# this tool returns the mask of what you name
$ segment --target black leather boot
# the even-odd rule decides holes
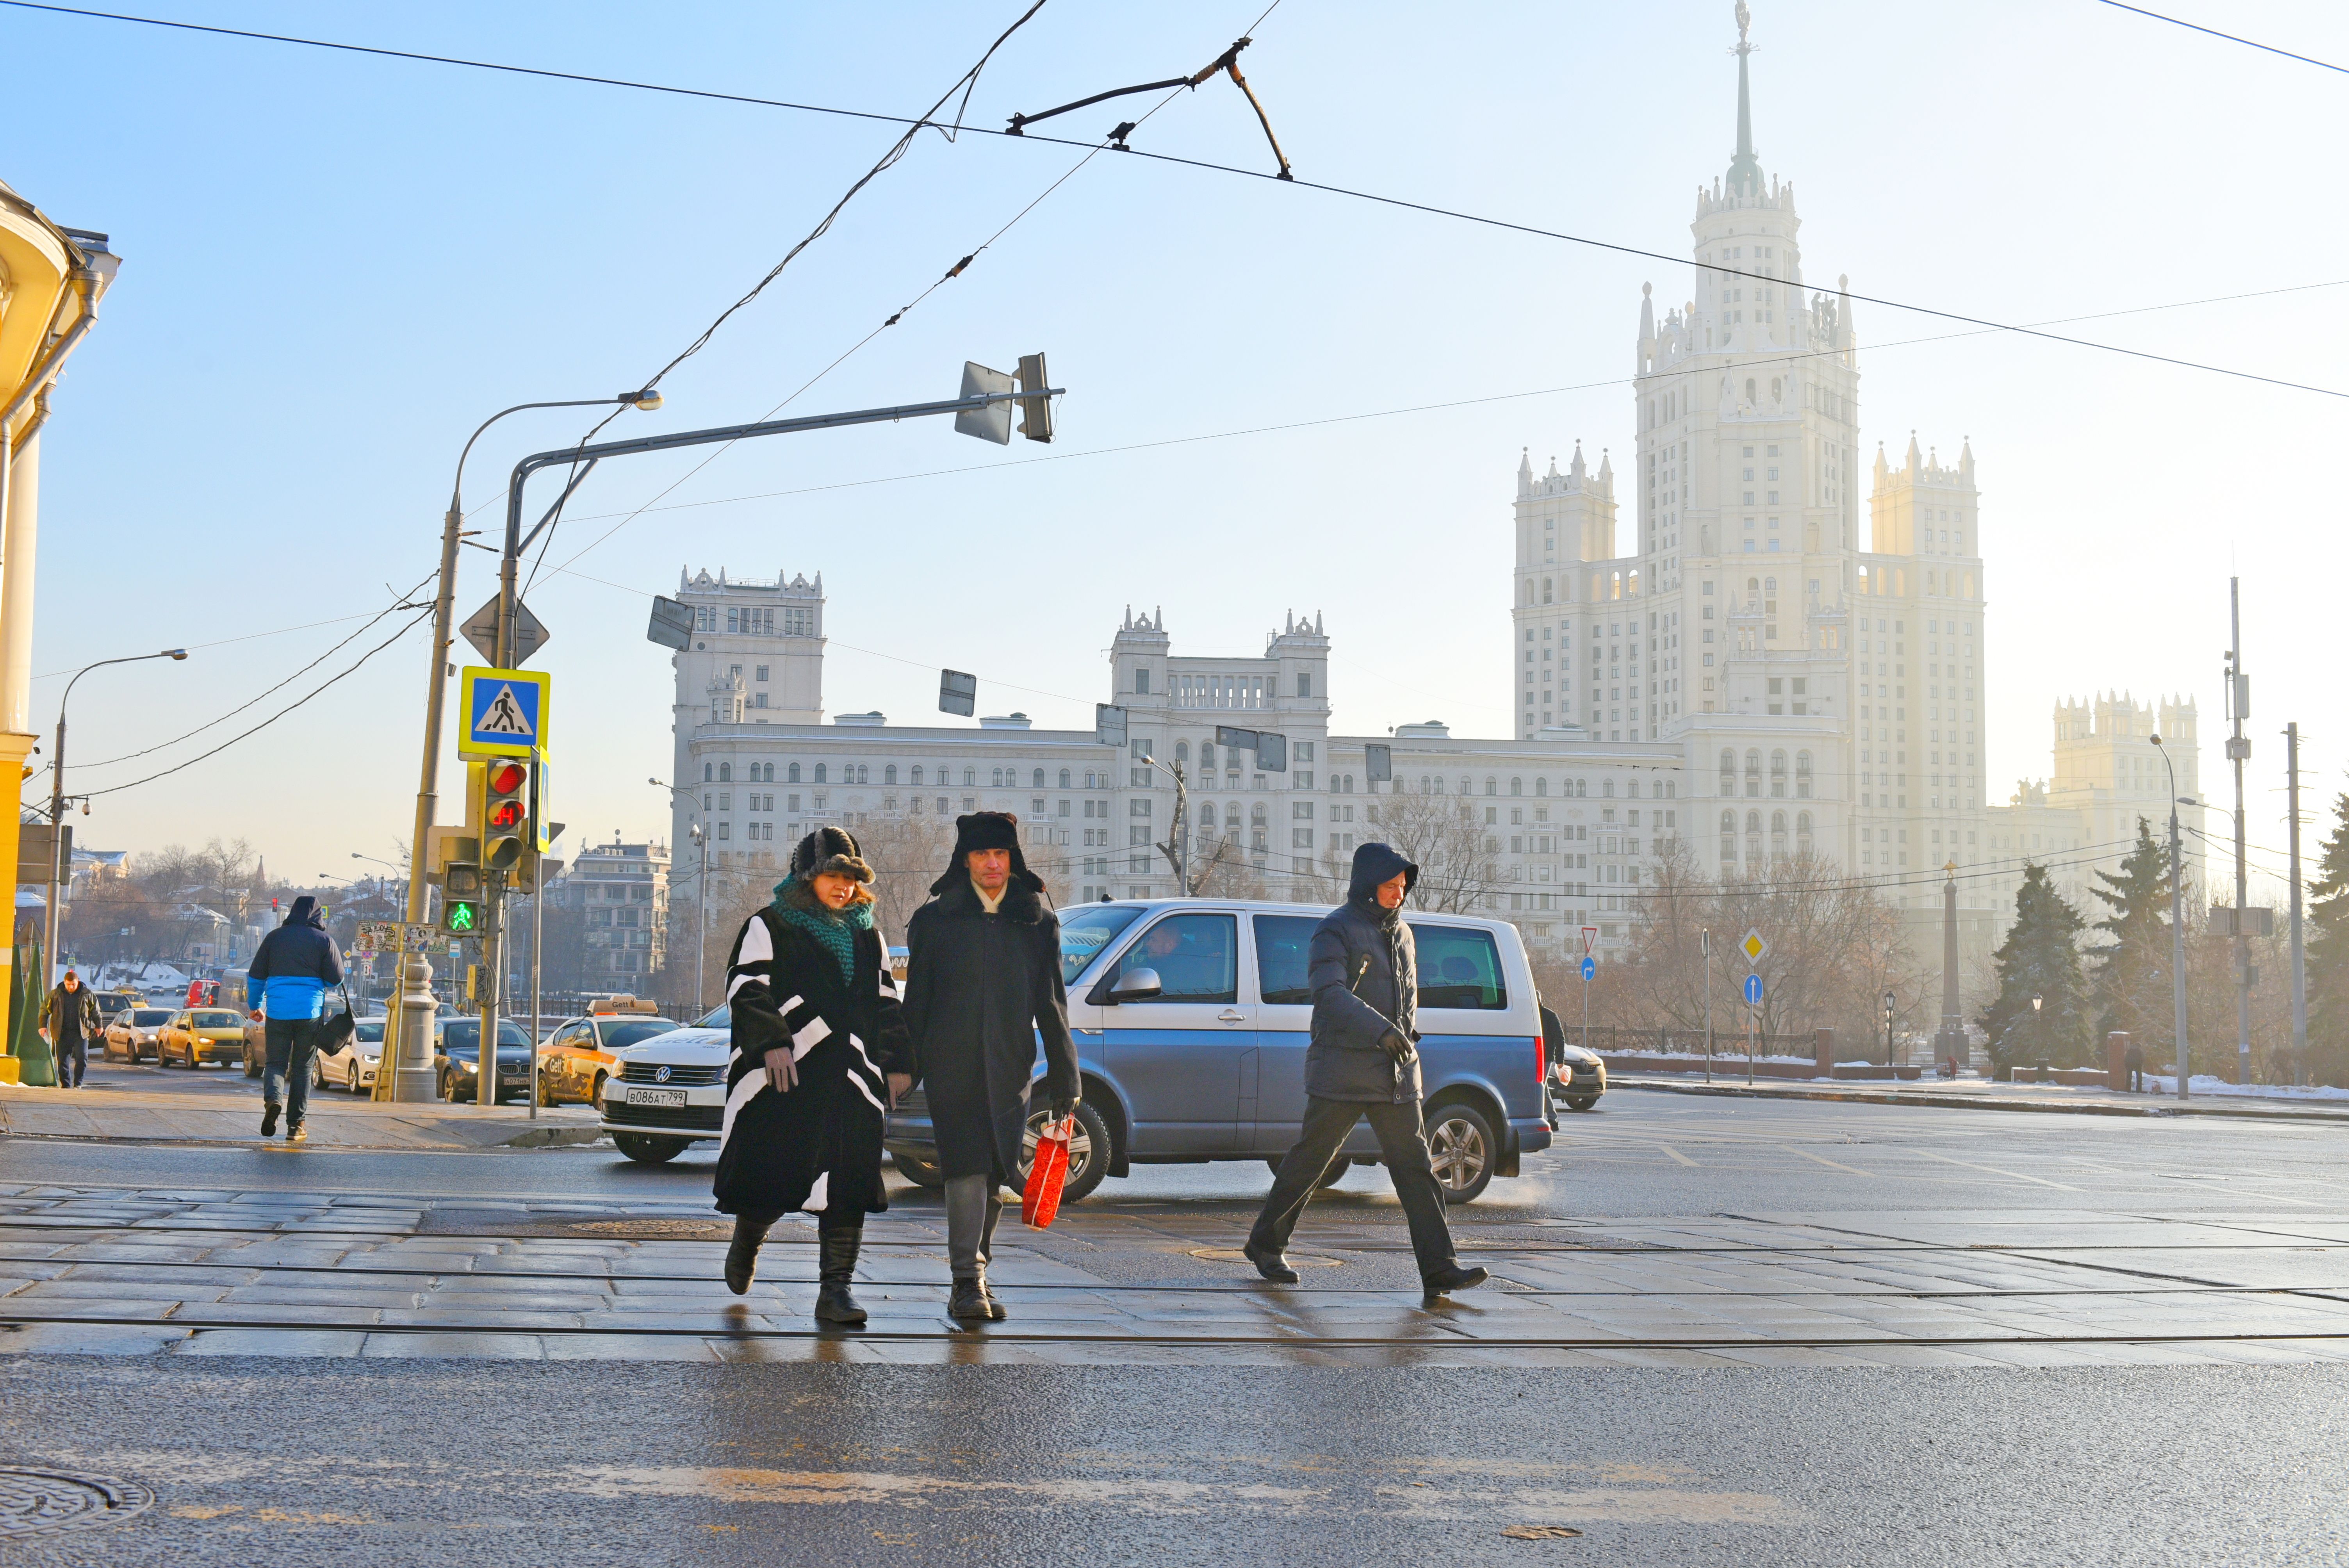
[[[764,1239],[778,1215],[744,1213],[736,1215],[733,1233],[724,1264],[725,1281],[730,1292],[739,1295],[746,1294],[754,1279],[758,1253]]]
[[[949,1315],[959,1320],[987,1321],[999,1315],[999,1309],[995,1306],[988,1291],[983,1274],[955,1277],[948,1309]]]
[[[851,1288],[861,1244],[861,1227],[820,1231],[820,1264],[819,1291],[813,1315],[821,1321],[844,1325],[861,1325],[867,1321],[867,1314],[854,1300]]]
[[[279,1103],[265,1101],[260,1136],[266,1138],[273,1136],[276,1130],[282,1109]]]
[[[1483,1284],[1490,1277],[1487,1270],[1477,1266],[1464,1266],[1454,1261],[1423,1275],[1425,1294],[1432,1296],[1474,1287]]]

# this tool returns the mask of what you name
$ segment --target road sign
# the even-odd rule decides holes
[[[1769,950],[1769,944],[1757,929],[1750,929],[1738,943],[1738,951],[1746,957],[1749,966],[1756,966]]]
[[[430,954],[445,954],[450,946],[449,939],[431,924],[387,922],[358,922],[353,954],[420,953]]]
[[[690,645],[695,619],[695,610],[693,606],[662,596],[656,596],[652,604],[647,636],[649,641],[679,651],[686,651]],[[483,656],[495,656],[486,653]]]
[[[976,708],[977,677],[972,674],[942,668],[939,693],[939,711],[967,717],[974,715]]]
[[[1750,1006],[1758,1006],[1763,1001],[1764,990],[1763,979],[1758,974],[1749,974],[1744,981],[1744,995],[1745,1002]]]
[[[546,645],[552,635],[518,598],[514,609],[512,630],[514,664],[524,664]],[[496,631],[498,599],[494,596],[462,624],[461,633],[486,661],[496,659]]]
[[[467,666],[461,672],[461,712],[465,720],[459,754],[469,757],[530,757],[545,749],[551,676],[520,670]]]
[[[1585,925],[1580,928],[1583,953],[1588,956],[1594,951],[1599,934],[1599,927]]]
[[[1580,960],[1580,977],[1587,984],[1594,978],[1596,968],[1595,959],[1587,954]]]

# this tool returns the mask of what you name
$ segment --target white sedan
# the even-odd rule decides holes
[[[730,1011],[723,1006],[688,1027],[671,1030],[616,1051],[616,1069],[605,1083],[601,1104],[604,1128],[625,1156],[647,1163],[660,1163],[675,1158],[696,1141],[716,1140],[721,1129],[730,1045]]]
[[[371,1093],[378,1068],[387,1019],[381,1016],[356,1019],[354,1035],[334,1052],[321,1050],[313,1053],[313,1081],[315,1088],[341,1087],[352,1094]]]

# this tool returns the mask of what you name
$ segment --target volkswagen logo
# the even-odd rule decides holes
[[[657,1083],[667,1083],[671,1077],[671,1068],[667,1065],[662,1065],[656,1069],[653,1079]]]

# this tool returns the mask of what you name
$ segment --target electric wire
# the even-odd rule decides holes
[[[36,0],[0,0],[0,5],[23,9],[579,82],[806,112],[815,112],[906,125],[909,136],[922,129],[993,136],[1039,146],[1092,147],[1090,141],[978,128],[890,115],[604,77],[221,27],[46,4]],[[1702,263],[1638,246],[1331,183],[1309,181],[1198,159],[1123,146],[1117,150],[1130,156],[1174,166],[1254,180],[1485,227],[1679,266],[1695,265],[1715,274],[1796,288],[1806,285],[1744,268]],[[1816,291],[1846,301],[1869,304],[1982,328],[2330,397],[2349,399],[2349,391],[2064,335],[1891,298],[1838,289]]]
[[[2332,71],[2349,75],[2349,68],[2310,57],[2124,3],[2124,0],[2099,0],[2103,4],[2152,19]]]
[[[433,574],[429,574],[338,643],[329,647],[316,658],[243,704],[171,739],[113,758],[75,764],[78,768],[98,768],[134,759],[187,740],[242,713],[305,675],[366,634],[374,625],[403,607],[406,598],[430,581]]]

